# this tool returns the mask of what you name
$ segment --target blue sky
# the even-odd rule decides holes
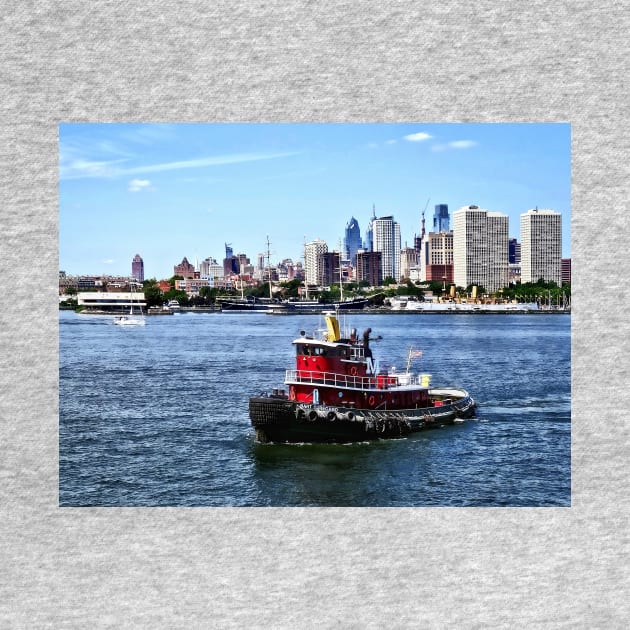
[[[258,253],[266,250],[266,240],[269,235],[272,264],[286,258],[301,260],[304,240],[324,239],[331,249],[338,249],[347,223],[354,215],[363,235],[375,204],[377,217],[391,215],[400,223],[402,243],[412,245],[427,201],[426,226],[431,228],[435,204],[448,203],[450,214],[468,204],[509,215],[510,235],[520,239],[520,215],[532,207],[550,208],[563,214],[563,257],[570,257],[570,124],[356,124],[260,124],[113,124],[68,123],[59,125],[59,180],[60,268],[70,274],[130,274],[132,257],[138,252],[145,261],[145,277],[168,278],[185,255],[191,263],[209,257],[224,259],[224,243],[231,243],[235,253],[246,253],[254,263]]]

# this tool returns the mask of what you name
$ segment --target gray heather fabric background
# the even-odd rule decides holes
[[[283,2],[55,2],[4,2],[0,11],[0,152],[1,272],[0,587],[0,628],[180,627],[245,628],[626,628],[629,622],[627,314],[628,133],[628,2],[563,2]],[[573,344],[572,507],[559,509],[62,509],[58,508],[57,123],[61,121],[570,121],[573,140]]]

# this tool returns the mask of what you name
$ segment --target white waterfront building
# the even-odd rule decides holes
[[[547,282],[554,282],[560,287],[562,278],[562,261],[561,214],[550,209],[535,209],[529,210],[520,216],[521,244],[521,279],[522,283],[535,282],[542,278]]]
[[[492,212],[473,205],[463,207],[453,213],[453,251],[454,281],[457,286],[466,287],[470,285],[483,286],[489,294],[508,285],[509,255],[508,216],[498,212]]]
[[[137,308],[146,306],[145,296],[143,292],[79,292],[77,295],[77,300],[78,306],[84,307],[84,312],[128,312],[132,306]]]

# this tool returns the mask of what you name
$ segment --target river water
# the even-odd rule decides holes
[[[570,315],[482,315],[354,314],[347,321],[361,333],[368,326],[384,340],[371,345],[380,363],[404,369],[409,345],[424,352],[422,358],[413,360],[412,371],[432,374],[432,385],[465,386],[479,403],[477,417],[455,426],[419,433],[403,439],[344,445],[257,445],[248,417],[248,397],[281,385],[285,370],[295,363],[292,341],[302,329],[312,333],[321,323],[318,315],[273,316],[259,313],[193,313],[148,317],[145,327],[118,327],[109,316],[81,315],[64,311],[59,315],[60,333],[59,503],[63,506],[567,506],[571,503]]]

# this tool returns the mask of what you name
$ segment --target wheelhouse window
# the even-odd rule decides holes
[[[297,356],[311,356],[334,357],[340,357],[345,358],[351,355],[350,348],[343,346],[338,346],[334,347],[305,344],[296,344],[296,352]]]

